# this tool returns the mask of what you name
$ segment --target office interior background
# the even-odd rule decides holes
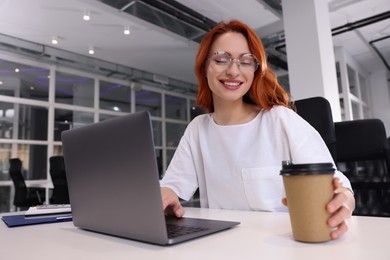
[[[172,1],[142,0],[69,0],[65,1],[47,0],[0,0],[0,212],[14,210],[12,204],[14,189],[8,173],[9,159],[17,157],[22,159],[26,180],[50,190],[49,157],[62,154],[60,132],[133,112],[147,110],[151,112],[157,159],[161,176],[167,167],[185,128],[192,118],[202,112],[196,107],[195,100],[197,89],[193,68],[194,58],[201,38],[216,22],[238,19],[254,28],[264,43],[270,64],[277,74],[280,82],[294,96],[294,92],[289,80],[288,57],[283,21],[282,0],[201,0],[197,1],[185,0]],[[350,120],[368,118],[379,118],[385,123],[387,133],[390,133],[390,91],[389,87],[390,57],[390,2],[386,0],[328,0],[326,4],[332,39],[335,71],[337,79],[339,120]],[[318,0],[305,0],[300,2],[314,2]],[[302,49],[307,44],[302,40]],[[307,68],[311,64],[300,64]]]

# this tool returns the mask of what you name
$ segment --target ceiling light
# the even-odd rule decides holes
[[[95,52],[93,47],[90,47],[88,53],[91,55],[93,55]]]
[[[58,44],[58,38],[55,36],[53,36],[51,42],[51,43],[55,45]]]
[[[126,35],[130,35],[130,27],[128,26],[124,26],[124,31],[122,32]]]
[[[90,11],[88,10],[84,10],[83,16],[83,20],[88,21],[90,20]]]
[[[0,85],[3,85],[3,81],[0,81]]]
[[[15,72],[17,73],[21,70],[19,68],[15,68]]]

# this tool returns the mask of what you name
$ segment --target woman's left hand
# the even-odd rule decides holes
[[[337,239],[348,231],[347,219],[351,216],[353,211],[355,207],[355,200],[353,194],[348,188],[342,187],[339,179],[335,178],[333,181],[334,191],[334,196],[332,200],[326,205],[326,209],[331,213],[331,215],[327,223],[333,230],[331,233],[331,239]],[[289,206],[286,198],[283,198],[282,202],[285,206]]]
[[[354,197],[352,193],[348,188],[342,187],[339,179],[335,178],[333,181],[334,188],[335,190],[335,194],[332,200],[327,204],[326,208],[331,215],[331,216],[328,220],[328,224],[333,230],[331,233],[331,239],[337,239],[347,232],[348,229],[347,220],[351,216],[353,211],[355,207],[355,201]]]

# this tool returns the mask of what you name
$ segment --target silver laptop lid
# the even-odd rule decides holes
[[[148,112],[143,111],[104,121],[83,127],[66,131],[62,133],[63,150],[65,161],[67,177],[72,208],[74,225],[81,228],[123,237],[160,244],[167,243],[167,233],[161,199],[158,172],[155,154],[150,117]]]

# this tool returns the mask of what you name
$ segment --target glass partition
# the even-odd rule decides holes
[[[10,177],[8,173],[9,169],[9,161],[11,154],[12,144],[0,143],[0,180],[10,180]]]
[[[121,112],[130,112],[131,106],[130,107],[131,99],[131,91],[130,87],[119,84],[103,81],[99,81],[99,105],[100,109],[104,109],[109,110]]]
[[[159,174],[159,178],[161,179],[163,175],[164,172],[163,167],[163,155],[162,157],[163,152],[162,149],[156,149],[155,151],[156,155],[157,165]]]
[[[94,115],[93,113],[71,110],[57,109],[55,110],[54,131],[54,140],[57,141],[61,141],[61,133],[66,130],[79,127],[93,123],[94,123]]]
[[[182,120],[187,120],[187,103],[186,99],[169,95],[165,95],[165,96],[166,118]]]
[[[10,186],[0,186],[0,212],[5,212],[9,211],[9,206],[11,190]]]
[[[56,72],[55,83],[55,102],[60,103],[89,107],[93,107],[94,103],[94,80],[90,78],[65,73],[61,72]]]
[[[53,155],[51,156],[59,156],[63,155],[63,152],[62,145],[54,145],[53,148]]]
[[[40,67],[27,65],[0,59],[0,95],[25,98],[36,100],[48,101],[49,85],[49,69]]]
[[[136,106],[136,111],[149,111],[152,116],[162,117],[162,105],[161,94],[159,93],[147,90],[137,90],[135,94]]]
[[[0,102],[0,138],[11,139],[34,140],[47,140],[48,111],[47,108],[14,103]]]
[[[58,70],[56,66],[45,64],[38,66],[31,66],[39,61],[29,61],[27,65],[14,61],[0,60],[0,212],[6,212],[11,209],[12,183],[8,172],[10,158],[19,158],[22,162],[23,172],[26,180],[41,180],[40,184],[49,189],[48,174],[48,161],[51,156],[63,155],[63,148],[61,142],[61,135],[63,131],[94,123],[96,118],[100,121],[139,111],[149,111],[152,117],[152,126],[157,162],[160,178],[164,172],[172,157],[190,119],[202,112],[195,106],[194,95],[186,96],[182,93],[148,86],[130,87],[131,82],[118,79],[104,78],[100,75],[92,76],[90,72],[85,72],[62,68]],[[49,130],[54,132],[49,134]]]
[[[109,114],[100,114],[99,117],[99,121],[103,121],[109,119],[111,119],[117,117],[117,116]]]
[[[166,122],[166,142],[167,147],[177,147],[182,136],[183,135],[187,125],[186,124],[182,124]]]
[[[4,170],[2,178],[10,179],[8,175],[9,163],[9,159],[14,158],[19,158],[22,162],[23,173],[26,180],[38,180],[47,178],[47,145],[25,144],[11,144],[13,145],[2,146],[2,155],[3,153],[2,161]]]
[[[167,166],[168,166],[172,159],[174,155],[175,151],[175,149],[167,149],[167,153],[166,151],[167,156],[166,160],[167,162]]]

